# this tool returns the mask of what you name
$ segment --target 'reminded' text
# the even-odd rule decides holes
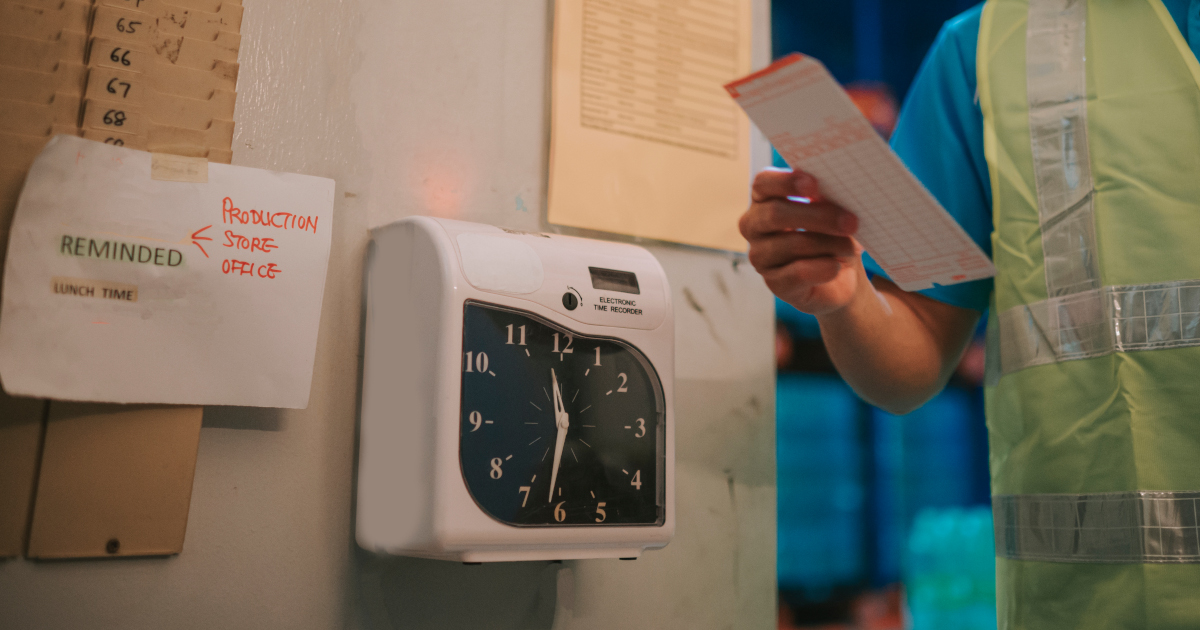
[[[84,237],[62,235],[60,243],[60,253],[65,255],[88,258],[172,267],[179,267],[184,259],[182,252],[174,248],[155,247],[109,240],[100,240]]]

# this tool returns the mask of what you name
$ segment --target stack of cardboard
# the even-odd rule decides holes
[[[241,0],[0,0],[0,262],[4,258],[12,216],[26,175],[34,159],[54,134],[68,134],[126,147],[230,163],[242,9]],[[178,553],[182,547],[202,413],[199,407],[148,407],[79,405],[12,398],[0,391],[0,558],[24,552],[30,557],[79,557]]]
[[[230,162],[242,8],[239,0],[0,0],[0,260],[4,252],[12,213],[28,167],[53,134],[69,134],[138,149]]]
[[[77,0],[0,0],[0,257],[6,248],[12,212],[29,166],[51,136],[60,133],[78,135],[78,119],[86,78],[83,64],[91,6],[89,2]]]
[[[0,0],[0,261],[6,252],[12,215],[28,169],[51,136],[61,133],[79,135],[78,121],[86,79],[84,60],[91,7],[90,0]],[[16,555],[24,545],[29,507],[33,496],[46,402],[12,398],[0,393],[0,557]]]
[[[131,148],[205,158],[212,162],[230,163],[242,6],[232,0],[170,0],[172,4],[156,0],[97,0],[90,33],[87,82],[82,119],[83,137]]]

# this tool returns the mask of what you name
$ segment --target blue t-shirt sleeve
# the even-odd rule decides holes
[[[976,53],[982,8],[981,4],[946,23],[923,63],[910,89],[891,140],[891,146],[910,170],[990,257],[992,225],[990,180],[983,147],[983,116],[976,97],[977,80]],[[991,278],[921,291],[924,295],[956,306],[983,311],[987,309],[993,285]],[[864,262],[869,272],[887,277],[876,262],[864,254]]]

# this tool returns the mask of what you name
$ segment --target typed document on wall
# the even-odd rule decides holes
[[[721,86],[749,72],[751,61],[751,0],[557,0],[554,35],[552,125],[548,219],[553,224],[636,236],[741,252],[746,246],[737,229],[737,220],[747,206],[750,181],[750,129],[748,120]]]

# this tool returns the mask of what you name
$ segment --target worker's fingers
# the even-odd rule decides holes
[[[806,285],[812,286],[822,284],[834,280],[843,267],[844,262],[835,257],[823,257],[797,260],[783,266],[777,267],[760,272],[769,289],[777,295],[792,293],[799,287]]]
[[[781,232],[765,236],[752,242],[748,257],[752,265],[761,273],[770,269],[787,265],[797,260],[824,257],[838,257],[849,258],[858,254],[857,245],[851,237],[835,236],[813,232]]]
[[[774,198],[803,197],[817,201],[821,199],[817,180],[809,174],[802,171],[794,171],[787,169],[769,168],[759,173],[756,177],[752,187],[752,201],[759,202]]]
[[[831,203],[801,203],[778,198],[753,204],[738,223],[743,236],[753,244],[756,239],[768,234],[804,230],[840,236],[851,236],[858,230],[858,222],[855,216],[841,207]]]

